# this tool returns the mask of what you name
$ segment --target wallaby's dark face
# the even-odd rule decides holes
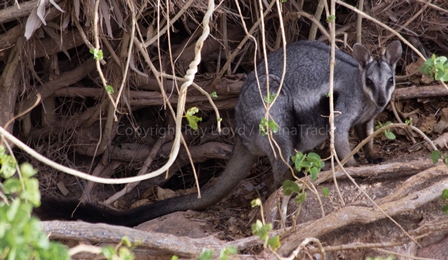
[[[395,41],[388,45],[384,54],[381,58],[377,60],[373,59],[366,48],[359,44],[355,44],[353,50],[353,57],[359,62],[359,71],[365,95],[379,108],[384,108],[389,101],[395,88],[395,69],[396,63],[401,56],[402,52],[401,44],[397,41]]]

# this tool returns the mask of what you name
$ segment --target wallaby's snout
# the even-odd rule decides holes
[[[388,102],[388,100],[384,97],[386,96],[383,96],[379,98],[377,102],[378,106],[382,107],[386,105]]]

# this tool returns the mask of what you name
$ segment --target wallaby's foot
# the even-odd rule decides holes
[[[345,166],[350,167],[355,167],[359,166],[359,165],[355,159],[356,158],[352,157],[346,162]]]

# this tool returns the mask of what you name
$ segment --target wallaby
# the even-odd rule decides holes
[[[140,223],[172,212],[193,209],[198,210],[206,208],[216,203],[226,196],[249,172],[258,156],[267,156],[270,161],[277,186],[282,180],[289,167],[281,160],[279,151],[272,148],[267,136],[262,135],[259,128],[261,120],[265,115],[267,81],[269,80],[269,92],[275,94],[279,88],[283,67],[283,48],[268,56],[268,76],[263,62],[257,67],[258,84],[254,72],[249,74],[244,84],[235,109],[235,116],[237,139],[234,146],[232,156],[223,172],[214,185],[202,191],[202,198],[198,199],[196,194],[186,195],[123,211],[118,211],[99,207],[89,204],[78,205],[78,201],[71,200],[43,199],[42,206],[34,212],[44,220],[55,219],[79,219],[90,222],[98,222],[129,226],[134,226]],[[324,141],[329,135],[328,119],[329,111],[329,101],[328,97],[330,50],[329,46],[316,41],[299,41],[286,47],[286,72],[280,93],[270,109],[269,118],[275,122],[279,129],[273,136],[285,160],[289,161],[295,149],[299,151],[309,151]],[[401,45],[397,40],[388,45],[381,59],[373,59],[365,47],[359,44],[354,44],[352,57],[340,51],[336,51],[336,61],[334,75],[334,100],[335,110],[341,113],[335,117],[335,144],[338,157],[343,158],[350,154],[349,131],[353,126],[360,140],[372,133],[375,116],[383,110],[390,99],[395,87],[395,67],[402,54]],[[364,148],[366,158],[373,163],[379,159],[373,148],[373,141]],[[358,163],[354,158],[350,158],[346,165],[354,166]]]

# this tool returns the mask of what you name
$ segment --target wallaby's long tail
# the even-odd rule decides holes
[[[99,207],[88,203],[81,204],[76,200],[43,199],[41,207],[34,210],[35,214],[43,220],[52,220],[56,219],[63,220],[81,220],[94,223],[104,223],[128,226],[134,226],[154,218],[170,213],[178,211],[183,211],[191,209],[198,210],[204,209],[218,202],[229,194],[232,189],[239,184],[240,181],[246,177],[256,159],[256,158],[238,139],[233,149],[233,153],[224,171],[218,179],[215,184],[202,191],[202,198],[198,199],[196,193],[156,202],[152,204],[136,208],[123,211],[118,211],[106,208]]]

